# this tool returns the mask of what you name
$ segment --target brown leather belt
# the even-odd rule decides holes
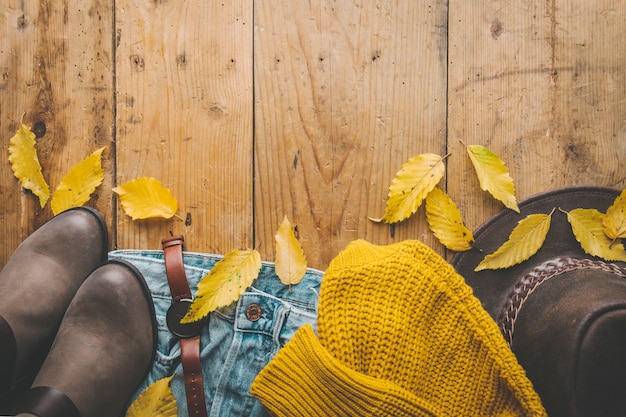
[[[184,241],[183,236],[178,235],[162,239],[166,272],[168,282],[172,296],[172,304],[167,313],[166,319],[168,328],[172,333],[180,338],[181,355],[185,384],[188,412],[190,417],[207,417],[200,354],[200,334],[204,324],[204,320],[182,325],[180,321],[189,309],[193,299],[184,268],[182,250]]]

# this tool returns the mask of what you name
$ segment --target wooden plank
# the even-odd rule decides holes
[[[383,215],[389,184],[403,163],[417,154],[428,152],[445,153],[446,7],[442,2],[421,1],[418,8],[413,0],[379,2],[289,1],[274,0],[255,3],[255,229],[257,244],[264,259],[273,260],[275,232],[285,215],[296,226],[310,266],[322,269],[350,241],[361,237],[381,245],[406,238],[419,238],[437,247],[425,223],[423,211],[395,228],[395,238],[391,238],[388,226],[368,221],[368,216],[379,217]]]
[[[626,4],[605,0],[495,1],[478,3],[454,0],[450,2],[449,37],[449,148],[451,153],[448,188],[450,194],[458,203],[469,227],[474,228],[504,207],[480,190],[461,140],[468,144],[483,144],[498,154],[507,164],[516,183],[518,198],[566,185],[587,184],[626,188],[626,72],[623,65],[626,46],[620,40],[626,36]]]
[[[107,178],[92,201],[116,227],[118,247],[155,248],[167,232],[186,233],[189,250],[223,253],[235,247],[257,246],[266,260],[273,260],[273,235],[285,214],[296,224],[311,266],[322,268],[350,241],[361,237],[380,244],[417,237],[441,251],[425,224],[423,212],[396,227],[394,239],[386,226],[366,220],[383,214],[388,185],[403,162],[420,152],[450,153],[446,183],[442,183],[460,207],[470,228],[474,228],[503,207],[479,189],[461,141],[489,146],[507,163],[516,182],[518,198],[563,185],[592,184],[626,188],[626,72],[623,67],[626,6],[609,0],[450,2],[450,10],[434,1],[340,2],[317,0],[212,3],[206,2],[123,2],[83,1],[76,4],[9,0],[0,15],[0,126],[5,150],[24,112],[24,122],[39,133],[38,146],[45,176],[53,189],[68,169],[98,147],[107,146],[104,163]],[[111,205],[111,186],[141,176],[155,176],[171,189],[180,203],[180,216],[192,215],[190,227],[179,220],[134,222]],[[0,194],[4,200],[0,215],[6,239],[0,253],[2,265],[20,241],[52,215],[49,208],[40,209],[31,193],[23,193],[8,164],[0,164]],[[252,90],[252,65],[255,71],[255,94]],[[113,102],[114,74],[117,101]]]
[[[170,189],[178,201],[180,217],[191,220],[190,226],[179,219],[133,221],[120,210],[117,222],[118,234],[117,239],[119,248],[159,248],[161,239],[171,232],[185,234],[187,250],[217,253],[224,253],[236,247],[249,247],[252,243],[252,3],[247,1],[211,2],[200,0],[180,2],[148,2],[125,0],[116,3],[117,34],[117,184],[141,177],[154,177]]]
[[[37,148],[44,176],[53,191],[69,169],[96,149],[106,145],[104,166],[107,173],[105,181],[89,204],[98,208],[111,223],[111,205],[109,196],[112,173],[108,158],[111,152],[113,117],[113,63],[111,35],[113,10],[109,2],[96,0],[77,3],[25,0],[5,2],[0,13],[0,28],[3,32],[0,38],[0,122],[2,147],[6,152],[10,139],[18,128],[23,115],[23,123],[37,133]],[[3,243],[0,249],[0,264],[3,265],[20,242],[37,227],[52,216],[49,204],[42,210],[35,196],[28,192],[23,192],[18,181],[14,177],[9,163],[0,164],[0,195],[3,201],[0,215],[3,231]]]

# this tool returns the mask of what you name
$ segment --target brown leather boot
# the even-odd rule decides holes
[[[84,279],[100,264],[106,259],[108,247],[107,227],[104,221],[96,210],[84,206],[65,211],[52,218],[21,243],[0,273],[0,415],[20,390],[29,387],[45,356],[68,306]]]
[[[50,352],[30,389],[19,402],[16,413],[23,416],[34,415],[42,417],[117,417],[121,414],[136,389],[142,381],[151,365],[156,347],[157,330],[154,308],[150,292],[140,272],[132,265],[123,261],[110,261],[97,269],[86,279],[68,308]]]

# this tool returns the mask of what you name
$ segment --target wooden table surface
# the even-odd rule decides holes
[[[561,186],[587,184],[626,189],[626,3],[607,0],[448,1],[420,0],[341,1],[331,0],[252,1],[94,0],[75,1],[6,0],[0,14],[0,130],[5,162],[0,165],[0,220],[3,233],[0,261],[2,266],[19,243],[52,215],[49,205],[42,209],[33,194],[23,191],[8,162],[8,143],[22,121],[38,135],[37,148],[45,177],[53,190],[68,170],[94,150],[104,146],[105,180],[88,204],[101,210],[110,227],[111,248],[156,249],[168,233],[184,233],[189,251],[224,254],[235,248],[258,248],[264,260],[274,261],[274,235],[285,214],[296,227],[310,267],[324,269],[333,257],[352,240],[362,238],[381,245],[405,239],[420,239],[448,257],[427,226],[423,207],[407,221],[397,224],[392,238],[389,227],[367,219],[383,215],[389,184],[405,160],[422,153],[446,155],[447,174],[439,185],[457,204],[468,227],[473,230],[503,207],[480,189],[462,143],[486,145],[506,163],[514,180],[518,199]],[[154,177],[170,189],[179,203],[179,215],[192,221],[187,225],[179,219],[133,221],[121,209],[112,187],[142,176]]]

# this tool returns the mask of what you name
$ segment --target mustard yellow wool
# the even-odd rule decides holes
[[[378,246],[359,240],[352,243],[332,261],[324,277],[320,296],[317,338],[310,326],[302,327],[254,381],[251,391],[275,416],[546,416],[545,412],[535,391],[492,319],[472,294],[471,289],[446,261],[419,241],[406,241],[387,246]]]

